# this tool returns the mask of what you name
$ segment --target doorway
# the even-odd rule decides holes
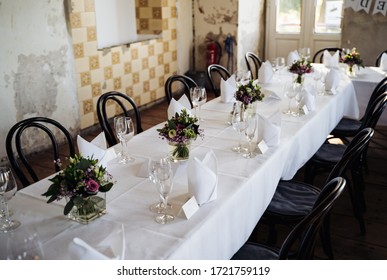
[[[266,37],[265,54],[266,59],[271,59],[280,56],[287,57],[288,53],[291,51],[306,47],[310,48],[312,57],[316,51],[326,47],[341,47],[341,22],[343,11],[343,0],[276,0],[274,1],[267,1]]]

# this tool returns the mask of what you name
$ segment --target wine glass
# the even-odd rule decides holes
[[[285,58],[283,57],[279,57],[278,56],[276,66],[279,73],[285,66]]]
[[[308,60],[310,56],[310,48],[301,48],[300,51],[301,57],[305,58],[305,60]]]
[[[199,121],[203,121],[203,118],[201,116],[201,106],[206,103],[207,99],[207,95],[206,90],[203,86],[203,88],[200,88],[200,94],[198,106],[199,108]]]
[[[20,222],[16,220],[11,220],[9,217],[8,203],[7,201],[11,199],[15,194],[17,190],[17,186],[16,181],[14,177],[10,168],[8,167],[0,167],[0,201],[3,206],[4,217],[1,218],[0,227],[0,231],[5,232],[12,231],[20,226]]]
[[[237,131],[239,135],[239,139],[238,146],[233,147],[232,150],[239,153],[245,150],[242,146],[241,142],[242,140],[242,135],[244,131],[246,128],[246,117],[247,113],[245,111],[245,105],[242,103],[238,101],[236,106],[235,107],[232,118],[232,124],[233,128]]]
[[[168,197],[173,187],[173,176],[170,159],[166,158],[160,160],[160,164],[156,166],[153,174],[156,181],[156,185],[161,198],[162,198],[162,206],[161,213],[156,216],[155,221],[161,224],[166,224],[174,220],[174,216],[168,213],[167,214]]]
[[[156,176],[156,172],[162,162],[162,161],[169,160],[168,158],[161,158],[157,157],[155,158],[150,158],[148,164],[148,172],[150,181],[155,184],[159,184],[158,183]],[[160,201],[150,205],[149,208],[151,212],[158,213],[158,214],[162,213],[164,206],[162,197],[160,195]],[[166,204],[167,208],[171,208],[171,204]]]
[[[318,94],[319,95],[324,95],[324,91],[322,90],[321,89],[320,85],[319,85],[321,80],[323,76],[322,72],[320,70],[316,69],[314,69],[313,76],[314,82],[315,80],[315,85],[316,91]]]
[[[247,84],[247,83],[251,78],[251,72],[247,70],[239,70],[235,72],[235,78],[237,87],[239,87],[241,85]]]
[[[296,112],[293,112],[293,115],[295,116],[299,116],[302,114],[300,113],[301,109],[300,106],[302,102],[304,99],[304,92],[301,88],[297,88],[296,90],[295,88],[296,93],[295,98],[296,104],[296,108],[297,108]]]
[[[252,158],[255,156],[253,147],[252,140],[254,139],[258,124],[258,120],[256,114],[251,114],[253,115],[248,115],[246,119],[246,125],[245,134],[247,138],[248,142],[248,153],[244,154],[243,156],[246,158]]]
[[[12,260],[40,260],[44,259],[44,255],[41,242],[39,238],[36,230],[32,227],[25,228],[21,228],[15,231],[10,232],[6,233],[4,237],[5,243],[5,248],[0,253],[1,259]]]
[[[283,111],[284,114],[291,115],[292,113],[291,106],[291,102],[292,100],[295,96],[297,92],[294,89],[292,84],[288,83],[284,85],[284,93],[285,97],[289,99],[288,106],[288,108]]]
[[[199,103],[201,96],[201,89],[197,87],[193,87],[191,88],[190,89],[190,96],[192,104],[194,109],[194,113],[195,117],[198,117],[198,113],[197,109],[199,105]]]
[[[121,144],[121,149],[120,158],[119,162],[123,164],[124,164],[135,161],[133,157],[129,156],[127,149],[127,145],[129,141],[134,135],[134,126],[131,118],[129,117],[115,117],[114,120],[114,125],[117,136]]]

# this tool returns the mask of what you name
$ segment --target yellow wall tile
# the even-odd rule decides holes
[[[85,56],[90,56],[98,54],[97,47],[97,43],[96,41],[86,42],[87,38],[85,40],[84,46],[84,50]]]
[[[92,83],[100,82],[104,80],[105,79],[104,76],[104,72],[102,68],[97,69],[93,70],[90,71],[91,75],[91,79]]]
[[[71,12],[74,13],[83,12],[85,11],[84,6],[84,0],[72,0],[71,3]]]
[[[80,58],[84,56],[84,54],[83,43],[76,43],[78,44],[74,44],[73,47],[74,57],[76,58]]]
[[[93,55],[95,56],[91,56],[89,57],[89,61],[90,69],[92,70],[99,69],[100,65],[99,64],[99,59],[98,55]]]
[[[88,71],[86,72],[84,72],[80,73],[81,77],[81,86],[83,87],[91,84],[91,79],[90,72]]]
[[[147,69],[140,71],[140,82],[148,81],[149,79],[149,70]]]
[[[83,108],[83,113],[86,114],[93,112],[94,108],[92,99],[86,99],[88,100],[83,100],[82,104]]]
[[[102,93],[101,83],[99,82],[92,84],[92,97],[99,97]]]
[[[96,41],[97,39],[96,31],[96,27],[94,26],[88,26],[87,29],[87,41]]]
[[[79,73],[85,72],[90,70],[89,65],[89,61],[88,57],[82,57],[84,58],[79,58],[75,60],[75,63],[76,71]]]
[[[132,63],[132,72],[137,72],[141,70],[141,60],[137,59],[135,60],[133,60]]]
[[[112,57],[111,56],[111,52],[105,53],[105,54],[102,52],[98,52],[100,57],[100,63],[101,67],[104,67],[111,66]]]
[[[112,66],[113,74],[113,78],[120,77],[122,77],[124,75],[124,71],[123,66],[122,64],[117,64]]]
[[[95,10],[95,4],[94,0],[84,0],[85,4],[84,2],[84,7],[86,8],[84,8],[86,12],[94,12]]]
[[[124,67],[124,73],[127,74],[131,73],[132,69],[131,64],[130,62],[125,62]]]
[[[94,125],[94,114],[92,113],[88,113],[90,114],[83,114],[81,120],[80,128],[83,129],[87,128],[93,125]]]
[[[118,78],[114,78],[114,90],[119,91],[121,90],[122,85],[121,81],[121,77],[116,77]]]
[[[108,66],[104,68],[104,78],[105,80],[112,79],[113,77],[113,71],[111,66]]]
[[[86,28],[74,28],[76,29],[72,29],[72,38],[73,44],[82,43],[87,41],[87,32]]]
[[[82,27],[81,17],[81,13],[71,13],[70,16],[70,23],[72,28],[75,29],[73,28],[78,28]]]
[[[120,52],[116,51],[117,52],[112,52],[112,64],[119,64],[120,62]]]
[[[91,98],[92,98],[91,90],[91,86],[90,85],[88,86],[80,87],[78,90],[79,101],[83,101],[88,100]]]
[[[96,24],[95,17],[95,13],[89,12],[85,12],[81,14],[81,18],[82,26],[84,27],[95,26]]]

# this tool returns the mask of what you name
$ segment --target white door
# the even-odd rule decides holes
[[[295,50],[307,47],[311,49],[311,59],[314,53],[323,48],[328,47],[341,47],[341,21],[343,10],[343,0],[269,0],[267,3],[266,38],[265,55],[265,60],[269,60],[276,57],[281,56],[286,57],[289,52]]]

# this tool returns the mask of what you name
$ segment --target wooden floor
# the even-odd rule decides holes
[[[368,155],[369,172],[365,175],[366,189],[365,194],[367,206],[367,210],[364,214],[367,233],[361,236],[358,224],[354,217],[349,199],[347,193],[340,197],[332,212],[332,239],[334,250],[335,259],[350,260],[374,260],[387,259],[387,153],[387,127],[377,127],[375,134],[370,144]],[[167,119],[166,111],[167,107],[165,101],[152,107],[141,110],[143,128],[146,129]],[[39,158],[40,172],[42,178],[51,174],[44,165],[52,163],[52,159],[45,157],[45,152],[34,158]],[[91,139],[100,132],[98,129],[83,132],[83,136],[88,139]],[[315,252],[316,259],[326,259],[318,241],[318,245]],[[257,237],[257,241],[265,240],[266,236],[264,228]],[[322,184],[326,177],[326,173],[317,178],[316,185]],[[280,236],[285,237],[287,230],[280,228]],[[303,171],[302,168],[296,176],[298,178],[303,178]]]

